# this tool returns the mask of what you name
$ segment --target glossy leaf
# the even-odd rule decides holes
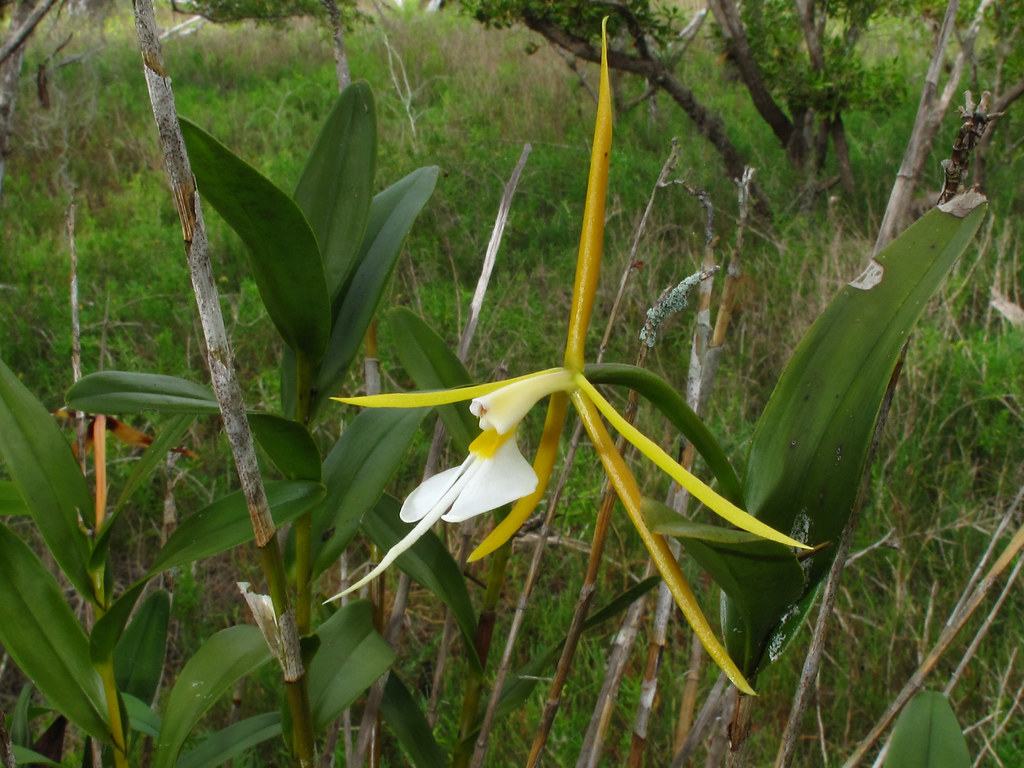
[[[251,541],[254,535],[246,502],[242,491],[236,491],[220,499],[185,519],[171,535],[151,567],[150,575],[213,555]],[[318,483],[306,481],[279,481],[266,483],[266,492],[275,524],[279,526],[298,517],[323,498],[324,488]]]
[[[113,371],[105,371],[86,375],[73,385],[66,395],[68,407],[90,413],[113,414],[138,413],[149,410],[165,413],[208,414],[220,412],[214,394],[202,385],[177,377],[154,374]]]
[[[858,279],[843,287],[802,340],[781,377],[755,429],[747,466],[745,492],[748,511],[769,525],[813,545],[832,543],[801,562],[807,579],[804,596],[815,590],[830,566],[858,491],[879,409],[902,347],[927,303],[958,256],[968,247],[985,214],[986,205],[979,205],[963,219],[936,209],[928,213],[888,246]],[[727,598],[723,615],[727,648],[747,676],[768,663],[767,650],[785,644],[790,629],[800,624],[796,614],[810,606],[807,600],[778,610],[779,629],[760,634],[744,624],[741,611]]]
[[[175,764],[175,768],[214,768],[221,765],[263,742],[281,735],[281,715],[276,711],[247,718],[208,735],[193,749],[183,754]]]
[[[673,424],[694,447],[695,451],[707,462],[708,467],[718,482],[720,494],[734,503],[742,506],[743,498],[740,482],[733,467],[717,440],[681,394],[654,372],[634,366],[619,364],[600,364],[586,366],[585,374],[592,383],[625,386],[635,390]]]
[[[52,706],[83,730],[104,743],[112,742],[102,683],[91,662],[88,639],[67,603],[55,579],[35,554],[7,527],[0,523],[0,643],[22,671],[46,697]]]
[[[154,768],[170,768],[175,765],[182,746],[195,725],[208,709],[241,678],[255,670],[272,657],[260,629],[251,625],[239,625],[222,630],[210,637],[189,660],[179,675],[167,701],[153,764]]]
[[[215,208],[247,246],[251,270],[267,312],[287,345],[314,364],[322,358],[330,332],[330,304],[324,271],[316,238],[301,210],[291,198],[210,135],[188,120],[179,120],[201,197]]]
[[[883,768],[969,768],[972,763],[964,735],[946,696],[937,692],[921,691],[908,703],[897,720]]]
[[[321,458],[320,453],[308,429],[296,421],[267,413],[249,413],[249,422],[255,437],[277,468],[289,479],[321,482]]]
[[[66,439],[50,414],[6,366],[0,360],[0,454],[43,539],[60,568],[78,592],[89,600],[94,600],[94,589],[88,569],[89,544],[81,528],[79,514],[90,524],[93,516],[93,500],[82,473]]]
[[[400,744],[406,752],[411,764],[417,768],[446,768],[449,764],[447,757],[434,738],[433,730],[427,721],[421,708],[398,677],[393,671],[387,680],[381,705],[381,713]]]
[[[145,702],[152,701],[159,685],[164,665],[167,644],[170,609],[170,597],[167,591],[158,588],[149,595],[138,610],[122,636],[114,654],[114,668],[118,689]]]
[[[325,404],[330,396],[338,394],[343,379],[359,349],[399,255],[409,229],[432,193],[438,176],[436,166],[416,170],[374,197],[362,246],[350,278],[341,289],[335,307],[330,340],[316,379],[316,396],[313,407],[314,415]]]
[[[396,560],[396,566],[436,595],[448,606],[462,631],[467,658],[475,667],[480,668],[480,662],[476,655],[474,642],[477,624],[476,615],[469,597],[461,570],[445,546],[433,532],[427,532]],[[383,551],[388,551],[408,533],[410,526],[400,520],[399,513],[401,505],[394,497],[384,495],[373,511],[364,516],[361,527]]]
[[[387,313],[393,340],[399,359],[419,390],[435,390],[455,388],[473,383],[468,371],[449,346],[422,318],[405,308],[399,307]],[[466,402],[436,408],[442,418],[459,453],[467,453],[469,445],[480,433],[477,418],[472,415]]]
[[[356,261],[367,224],[372,197],[377,148],[377,130],[374,100],[369,84],[362,81],[351,84],[342,92],[328,116],[311,151],[295,191],[294,200],[305,215],[319,243],[329,297],[333,299],[347,280]]]
[[[314,721],[314,732],[320,732],[384,673],[396,659],[396,651],[374,630],[371,605],[367,602],[359,600],[345,606],[324,622],[316,631],[320,643],[308,667],[309,695]]]
[[[663,504],[646,499],[645,516],[649,527],[653,532],[676,537],[687,553],[702,567],[729,598],[734,609],[749,629],[747,637],[761,637],[772,630],[779,621],[780,614],[801,597],[804,591],[804,573],[798,560],[789,548],[747,532],[691,522]],[[771,646],[768,651],[770,661],[776,659],[784,648]]]
[[[367,409],[360,412],[345,429],[323,463],[323,474],[326,494],[322,502],[314,508],[312,516],[314,576],[319,575],[333,564],[358,530],[360,519],[375,505],[398,468],[419,426],[429,409]]]

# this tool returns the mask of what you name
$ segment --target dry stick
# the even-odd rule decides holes
[[[26,40],[35,28],[56,3],[56,0],[45,0],[37,6],[33,10],[17,29],[9,35],[7,39],[0,48],[0,66],[4,63]]]
[[[66,215],[67,219],[66,224],[69,246],[70,284],[70,302],[72,342],[72,352],[71,357],[73,381],[77,383],[82,377],[81,344],[81,330],[79,304],[79,289],[77,255],[75,236],[76,206],[73,193]],[[86,472],[87,415],[83,412],[73,413],[79,464],[84,476]]]
[[[283,562],[260,473],[221,311],[210,260],[200,201],[177,119],[171,83],[163,64],[152,0],[134,0],[135,21],[148,89],[161,144],[165,166],[182,227],[183,241],[206,343],[213,387],[218,402],[252,523],[263,571],[268,583],[281,640],[276,650],[280,659],[293,721],[293,750],[301,766],[312,766],[316,759],[307,686],[293,609],[288,596]]]
[[[925,679],[932,670],[976,609],[985,599],[998,578],[1024,546],[1024,527],[1020,527],[995,562],[967,598],[962,600],[951,614],[935,645],[870,732],[860,743],[844,764],[843,768],[853,768],[859,764],[910,699],[923,687]],[[1007,518],[1013,514],[1024,498],[1024,486],[1022,486],[1007,511]]]

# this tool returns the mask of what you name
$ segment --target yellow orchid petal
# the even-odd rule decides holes
[[[401,408],[411,408],[449,404],[469,400],[486,395],[511,384],[562,370],[557,367],[503,381],[436,391],[398,393],[349,397],[333,397],[332,399],[342,403],[366,407]]]
[[[612,130],[611,94],[608,74],[605,20],[602,24],[602,57],[598,105],[582,231],[572,300],[564,362],[565,367],[575,372],[582,371],[584,364],[585,342],[600,272],[603,240],[605,209]]]
[[[608,476],[658,570],[687,621],[710,656],[741,692],[750,695],[757,695],[718,639],[699,606],[676,560],[663,537],[651,532],[643,521],[642,496],[635,479],[611,440],[594,403],[581,388],[570,396],[601,459]]]
[[[614,428],[656,465],[668,474],[694,497],[725,520],[742,529],[778,543],[802,549],[811,549],[807,545],[777,531],[751,515],[723,497],[686,470],[655,443],[626,421],[582,374],[577,374],[576,381],[580,391],[588,397]]]
[[[472,562],[490,554],[504,544],[525,522],[533,513],[545,493],[557,459],[560,438],[568,405],[568,398],[564,392],[557,392],[551,395],[543,431],[533,465],[538,481],[536,489],[529,495],[519,499],[509,514],[480,544],[470,555],[468,560]]]

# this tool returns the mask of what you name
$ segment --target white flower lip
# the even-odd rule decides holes
[[[572,390],[575,386],[573,374],[565,369],[560,369],[517,381],[483,396],[473,399],[470,405],[470,409],[473,415],[478,417],[480,426],[484,430],[492,429],[503,435],[516,426],[540,399],[555,392]]]

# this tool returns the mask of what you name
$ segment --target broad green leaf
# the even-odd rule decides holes
[[[349,277],[364,236],[371,203],[377,148],[377,130],[374,100],[369,84],[361,81],[352,84],[342,92],[323,125],[308,158],[294,194],[295,202],[304,213],[319,243],[329,296],[333,299]]]
[[[182,755],[177,762],[175,768],[215,768],[240,755],[258,744],[281,735],[281,716],[279,712],[270,712],[245,719],[212,733],[201,740],[198,746]]]
[[[168,420],[152,443],[140,457],[120,494],[112,512],[108,514],[94,544],[90,560],[90,569],[97,570],[102,567],[107,559],[111,537],[118,519],[128,500],[134,492],[165,458],[169,451],[180,444],[181,439],[195,419],[195,414],[180,414]]]
[[[28,509],[18,490],[17,485],[12,481],[0,480],[0,516],[10,516],[28,514]]]
[[[188,120],[179,119],[200,195],[216,209],[247,246],[252,273],[269,316],[288,346],[314,363],[322,358],[330,332],[330,305],[323,265],[316,237],[302,212],[291,198],[210,135]]]
[[[690,407],[682,395],[654,372],[634,366],[619,364],[598,364],[586,366],[585,374],[592,383],[625,386],[635,390],[665,416],[684,436],[707,463],[708,467],[718,482],[720,494],[741,506],[743,499],[741,485],[733,467],[720,445],[701,419]]]
[[[324,461],[323,472],[326,496],[314,509],[312,517],[314,576],[319,575],[334,563],[355,534],[362,516],[375,505],[396,471],[423,418],[430,409],[366,409],[358,414],[346,428]]]
[[[416,581],[431,591],[449,607],[462,632],[468,660],[479,669],[480,663],[475,651],[476,615],[468,594],[464,577],[458,565],[441,541],[433,532],[429,531],[416,542],[396,560],[396,565]],[[385,494],[375,508],[363,517],[362,526],[367,535],[384,551],[388,551],[408,533],[411,527],[399,518],[401,504],[393,497]]]
[[[831,544],[802,561],[807,581],[804,596],[816,589],[834,559],[836,545],[848,520],[862,476],[879,409],[902,348],[927,303],[958,256],[968,247],[988,208],[983,203],[962,218],[935,209],[928,213],[887,247],[858,279],[844,286],[803,338],[781,377],[754,431],[745,479],[746,510],[770,526],[813,545]],[[757,633],[747,626],[729,598],[722,613],[727,649],[748,677],[766,664],[769,635],[773,644],[786,640],[774,631]],[[807,608],[810,602],[801,599],[797,605],[780,607],[777,619],[794,628],[801,622],[794,612]]]
[[[14,744],[12,747],[14,757],[17,765],[41,765],[56,766],[60,768],[61,763],[55,762],[39,754],[28,748]]]
[[[968,768],[972,763],[964,735],[946,696],[938,692],[920,691],[906,706],[897,720],[883,768]]]
[[[170,608],[170,597],[167,591],[158,588],[149,595],[135,614],[120,640],[114,654],[114,668],[118,689],[145,702],[152,701],[159,685],[163,669],[167,645]]]
[[[245,498],[241,491],[235,491],[185,519],[169,538],[150,569],[150,575],[222,552],[252,540],[254,535]],[[323,498],[324,488],[321,484],[307,481],[279,481],[264,484],[274,523],[279,526],[298,517]]]
[[[137,601],[145,587],[146,580],[137,583],[123,593],[110,605],[106,611],[95,623],[89,635],[90,655],[93,664],[97,666],[111,659],[117,644],[120,639]]]
[[[122,697],[130,721],[130,725],[133,730],[149,736],[154,739],[158,738],[162,722],[160,716],[146,703],[132,695],[124,693]]]
[[[321,482],[321,459],[319,451],[308,429],[298,422],[268,413],[250,413],[248,418],[255,437],[275,465],[288,479]]]
[[[104,371],[87,375],[74,384],[65,397],[70,408],[90,413],[112,414],[139,413],[148,409],[165,413],[204,414],[219,413],[219,408],[214,395],[202,385],[177,377],[154,374],[114,371]]]
[[[433,730],[427,721],[421,708],[398,677],[393,671],[388,677],[380,707],[383,716],[389,727],[409,757],[411,764],[417,768],[446,768],[449,764],[449,760],[434,738]]]
[[[31,719],[30,713],[34,688],[30,681],[23,685],[14,708],[10,716],[9,736],[12,744],[28,746],[33,742],[33,738],[29,723]]]
[[[449,389],[473,383],[468,371],[449,346],[422,318],[405,308],[399,307],[389,312],[387,317],[392,333],[393,340],[399,359],[419,389],[425,390]],[[469,445],[481,432],[476,419],[471,413],[467,403],[458,403],[437,408],[459,452],[467,454]]]
[[[179,675],[167,701],[153,764],[154,768],[170,768],[175,765],[182,746],[195,725],[208,709],[241,678],[255,670],[272,657],[260,629],[251,625],[239,625],[222,630],[210,637],[189,660]]]
[[[88,570],[89,544],[81,528],[80,516],[91,525],[93,514],[93,501],[84,477],[67,441],[52,417],[4,363],[0,360],[0,455],[49,550],[69,581],[83,597],[94,601],[94,587]]]
[[[34,553],[7,527],[0,523],[0,643],[22,671],[46,697],[52,706],[83,730],[104,743],[111,743],[111,734],[102,683],[90,660],[88,638],[69,607],[55,579]]]
[[[309,696],[314,722],[314,733],[320,733],[344,709],[350,705],[389,668],[396,658],[395,650],[374,630],[371,605],[366,601],[355,601],[338,611],[315,631],[320,643],[308,667]]]
[[[777,625],[780,613],[800,598],[804,590],[804,575],[800,563],[789,548],[746,532],[688,521],[670,508],[656,501],[645,499],[645,518],[652,532],[676,537],[687,553],[702,567],[729,598],[733,607],[750,630],[746,637],[762,637]],[[772,660],[778,657],[782,647],[769,647],[768,652]]]
[[[312,411],[316,415],[330,396],[337,394],[345,375],[362,344],[365,334],[389,279],[409,229],[432,193],[438,176],[436,166],[416,170],[374,197],[362,246],[350,278],[342,288],[336,301],[330,339],[316,378],[316,394]]]

